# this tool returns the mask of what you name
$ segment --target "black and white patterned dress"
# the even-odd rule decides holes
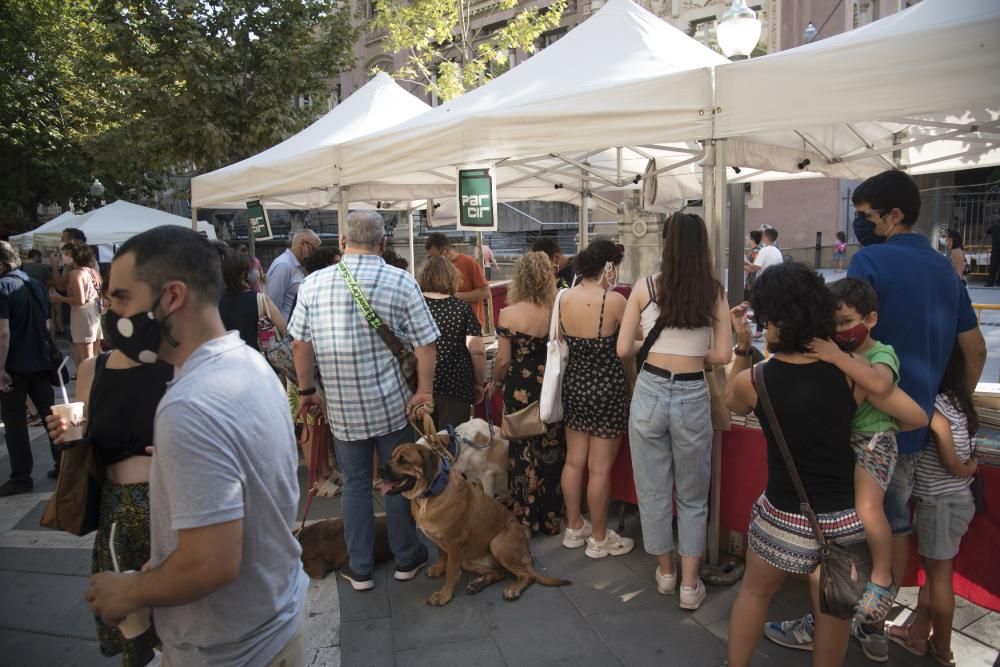
[[[564,335],[569,349],[569,359],[563,384],[562,393],[564,412],[564,424],[568,428],[600,438],[613,439],[625,434],[628,428],[628,401],[624,366],[616,351],[620,325],[610,336],[601,336],[607,291],[602,298],[597,338],[589,338]]]
[[[453,296],[440,299],[424,297],[441,334],[436,343],[437,362],[435,368],[434,395],[472,402],[473,396],[474,375],[471,358],[466,341],[466,336],[482,336],[480,324],[469,304]]]

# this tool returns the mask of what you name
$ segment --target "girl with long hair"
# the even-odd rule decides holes
[[[967,275],[968,271],[967,262],[962,234],[957,229],[947,228],[942,239],[946,246],[946,253],[956,272],[960,280],[963,284],[967,284]]]
[[[680,608],[696,610],[707,595],[698,574],[705,547],[711,465],[712,429],[709,392],[704,370],[706,364],[727,364],[732,356],[732,334],[723,287],[713,272],[705,223],[698,215],[679,212],[669,217],[663,228],[663,245],[660,272],[636,282],[628,301],[617,346],[619,357],[633,357],[648,338],[648,354],[638,373],[629,417],[629,437],[645,550],[659,559],[655,578],[660,594],[673,594],[677,584],[672,526],[676,501],[679,537],[677,546],[681,559]]]
[[[540,399],[546,361],[549,324],[556,291],[550,259],[544,252],[529,252],[514,262],[506,307],[500,311],[497,324],[498,347],[489,394],[503,390],[505,415],[517,412]],[[566,454],[562,423],[550,425],[545,433],[540,436],[510,440],[508,472],[509,500],[511,510],[520,523],[533,532],[555,535],[562,531],[563,501],[560,479]]]
[[[80,241],[71,241],[61,247],[63,265],[70,268],[68,276],[66,296],[59,295],[54,289],[49,291],[50,302],[69,304],[70,310],[71,356],[77,368],[84,361],[97,355],[100,350],[100,342],[103,337],[101,329],[101,316],[103,308],[101,300],[102,280],[90,247]]]
[[[953,559],[958,554],[960,543],[975,513],[975,504],[970,487],[978,466],[974,450],[974,437],[979,425],[967,377],[965,357],[960,346],[956,343],[941,382],[931,423],[931,442],[923,451],[917,461],[913,494],[916,502],[915,519],[918,548],[927,579],[919,594],[916,612],[905,626],[886,626],[890,639],[916,655],[930,654],[940,665],[956,665],[950,643],[955,607],[952,583]]]
[[[586,545],[585,555],[594,559],[627,554],[634,548],[634,540],[619,535],[607,526],[607,512],[611,489],[611,471],[623,436],[627,429],[627,392],[624,366],[615,352],[627,299],[613,291],[623,253],[609,240],[596,240],[575,257],[575,271],[579,278],[579,284],[561,294],[558,322],[570,352],[562,389],[567,450],[567,460],[562,472],[561,484],[566,504],[566,526],[562,545],[570,549]],[[589,473],[586,492],[590,521],[585,520],[581,513],[584,470]]]

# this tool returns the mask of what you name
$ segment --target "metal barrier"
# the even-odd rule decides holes
[[[931,233],[941,236],[946,228],[952,228],[962,234],[971,274],[985,276],[989,270],[992,241],[986,230],[1000,223],[1000,182],[993,181],[976,185],[935,187],[921,190],[921,215],[917,225],[924,230],[929,218]],[[943,251],[944,247],[939,245],[937,238],[932,238],[932,246]]]
[[[1000,304],[972,304],[972,306],[977,313],[977,321],[981,324],[982,316],[982,312],[985,310],[1000,311]]]

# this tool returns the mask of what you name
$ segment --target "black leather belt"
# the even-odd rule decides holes
[[[675,381],[691,381],[704,380],[705,376],[703,371],[692,372],[675,374],[668,370],[657,367],[646,362],[643,366],[642,370],[666,379],[672,379]]]

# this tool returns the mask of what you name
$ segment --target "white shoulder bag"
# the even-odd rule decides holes
[[[569,352],[567,344],[561,334],[559,325],[560,301],[566,289],[562,289],[558,293],[554,304],[550,322],[549,338],[547,345],[547,358],[542,385],[540,403],[540,416],[543,422],[550,424],[559,422],[563,420],[562,384],[568,361]]]

